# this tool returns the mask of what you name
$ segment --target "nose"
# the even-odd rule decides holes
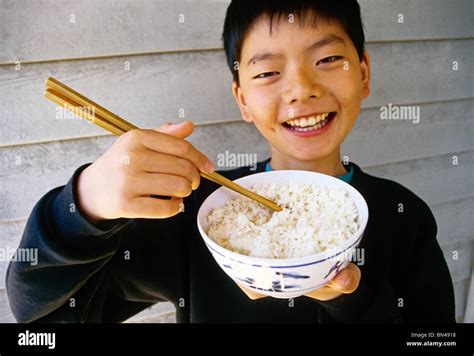
[[[324,94],[324,89],[321,85],[317,83],[317,79],[314,72],[303,68],[300,68],[287,74],[289,79],[286,81],[285,90],[283,90],[283,101],[287,104],[303,103],[311,99],[321,98]]]

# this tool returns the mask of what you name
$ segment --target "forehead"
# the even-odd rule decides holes
[[[244,48],[254,50],[264,46],[282,43],[285,39],[294,42],[302,42],[313,41],[317,38],[324,35],[335,35],[342,38],[345,41],[350,41],[343,26],[336,20],[329,20],[318,16],[308,12],[305,16],[299,16],[292,14],[283,14],[271,16],[263,15],[258,18],[252,23],[244,34],[241,48],[243,53]]]

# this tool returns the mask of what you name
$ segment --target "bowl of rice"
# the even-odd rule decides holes
[[[254,174],[235,180],[235,182],[275,202],[283,209],[279,212],[275,212],[256,202],[226,188],[221,187],[208,196],[199,209],[197,220],[199,231],[212,256],[225,273],[236,282],[258,293],[278,298],[294,298],[311,292],[324,286],[341,270],[347,266],[361,240],[368,221],[368,209],[366,201],[355,188],[341,180],[327,175],[307,171],[280,170]]]

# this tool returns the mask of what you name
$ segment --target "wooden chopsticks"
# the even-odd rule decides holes
[[[101,127],[115,135],[118,136],[126,132],[121,129],[110,123],[105,120],[97,115],[91,114],[91,111],[84,108],[67,98],[51,89],[47,89],[44,93],[45,97],[58,105],[63,107],[69,110],[79,116]]]
[[[85,119],[110,132],[115,135],[119,136],[128,131],[139,128],[77,92],[54,78],[50,77],[46,81],[46,89],[44,93],[45,98]],[[247,197],[258,202],[275,211],[280,211],[283,209],[274,202],[247,189],[233,182],[221,175],[215,172],[211,173],[200,172],[201,176],[218,184],[222,185]]]
[[[126,132],[135,129],[139,129],[136,126],[119,117],[119,116],[114,114],[100,105],[85,97],[71,88],[51,77],[49,77],[46,81],[47,92],[49,90],[58,93],[83,107],[92,108],[96,115],[112,124]]]

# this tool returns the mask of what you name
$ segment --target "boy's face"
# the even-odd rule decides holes
[[[360,60],[353,44],[341,25],[320,20],[315,27],[311,25],[301,26],[297,19],[291,24],[284,17],[278,22],[274,22],[271,35],[268,18],[262,17],[249,30],[245,36],[241,52],[239,70],[240,87],[234,81],[233,92],[245,121],[254,123],[270,144],[273,156],[277,154],[286,160],[311,161],[322,159],[339,152],[339,147],[352,128],[360,111],[361,101],[369,95],[370,68],[367,54]]]

